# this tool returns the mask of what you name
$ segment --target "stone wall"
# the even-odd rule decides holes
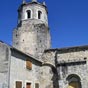
[[[45,76],[45,80],[47,77],[48,82],[45,82],[49,85],[44,87],[45,88],[59,88],[58,81],[57,77],[58,79],[58,75],[56,67],[56,63],[55,59],[56,61],[55,57],[57,57],[55,55],[56,51],[49,51],[44,53],[42,59],[43,57],[44,64],[43,62],[43,66],[45,66],[45,68],[43,68],[44,72],[46,75]],[[45,85],[46,85],[46,84],[45,83]]]
[[[50,35],[49,30],[47,26],[41,22],[40,22],[36,20],[32,20],[30,21],[31,20],[25,21],[24,21],[21,28],[20,26],[18,29],[14,30],[13,35],[13,46],[18,49],[26,53],[32,54],[32,55],[36,56],[36,57],[41,55],[44,51],[46,49],[50,48],[51,43],[50,40]],[[37,23],[39,22],[39,24]]]
[[[69,75],[74,75],[72,74],[79,76],[81,80],[81,88],[87,88],[88,84],[88,73],[87,75],[88,71],[88,63],[87,65],[88,61],[88,50],[84,50],[86,51],[79,51],[75,52],[77,51],[73,52],[59,54],[58,52],[57,58],[58,66],[57,65],[59,83],[60,88],[67,88],[68,84],[69,85],[67,80],[66,80]]]
[[[36,3],[26,3],[25,5],[21,6],[20,7],[18,13],[18,15],[22,16],[20,18],[21,21],[26,20],[28,20],[33,19],[34,20],[35,19],[36,20],[37,18],[39,22],[39,20],[46,24],[48,24],[47,11],[46,6],[45,6],[40,3],[34,4]],[[27,17],[27,11],[30,10],[31,12],[31,18],[29,19]],[[41,11],[42,12],[41,17],[41,19],[38,19],[38,10],[39,11]],[[18,19],[19,21],[19,18]]]
[[[7,45],[3,43],[0,42],[0,88],[9,88],[9,67],[10,55],[10,51]]]
[[[10,72],[10,88],[15,88],[16,85],[16,81],[21,81],[22,83],[22,88],[26,88],[26,84],[27,82],[31,83],[31,87],[34,88],[35,87],[35,83],[39,83],[39,87],[41,85],[40,80],[41,77],[40,76],[41,72],[40,74],[41,65],[40,62],[37,61],[32,59],[33,58],[29,57],[26,55],[13,50],[12,51],[11,59]],[[32,63],[32,69],[30,70],[26,68],[26,59],[29,59]]]
[[[54,66],[55,71],[52,70],[53,76],[54,74],[54,79],[51,81],[53,81],[53,85],[54,87],[52,88],[67,88],[69,85],[68,79],[67,81],[68,76],[72,75],[76,75],[80,78],[81,88],[87,88],[88,86],[88,51],[87,47],[84,49],[78,49],[78,51],[76,47],[73,48],[75,49],[69,49],[71,48],[65,49],[56,49],[56,50],[54,49],[45,51],[44,56],[43,54],[44,63],[50,65]]]

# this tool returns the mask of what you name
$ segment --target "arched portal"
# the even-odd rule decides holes
[[[80,77],[74,74],[72,74],[68,76],[66,80],[68,81],[68,88],[81,88],[81,81]]]

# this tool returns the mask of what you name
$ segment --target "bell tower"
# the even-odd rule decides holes
[[[18,9],[18,24],[16,28],[15,30],[14,28],[13,35],[13,47],[14,47],[22,51],[22,52],[34,55],[35,57],[40,56],[41,56],[45,49],[49,49],[51,47],[51,43],[50,34],[48,23],[48,16],[47,18],[48,13],[47,8],[45,2],[41,3],[40,3],[36,0],[32,0],[31,2],[27,2],[24,0],[23,1],[23,2]]]

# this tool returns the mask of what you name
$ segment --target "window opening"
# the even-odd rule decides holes
[[[31,18],[31,10],[27,10],[27,18]]]
[[[35,83],[35,88],[39,88],[39,83]]]
[[[18,36],[16,33],[16,38]]]
[[[31,83],[26,83],[26,88],[31,88]]]
[[[40,11],[38,11],[38,19],[41,19],[42,12]]]
[[[22,88],[22,82],[20,81],[16,81],[16,88]]]

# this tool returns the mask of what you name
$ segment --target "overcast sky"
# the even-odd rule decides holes
[[[49,25],[51,33],[52,41],[52,48],[56,48],[67,47],[83,45],[88,45],[88,0],[45,0],[47,5],[48,11]],[[15,27],[16,27],[17,23],[17,10],[19,5],[21,4],[22,0],[2,0],[0,3],[0,40],[1,40],[8,44],[12,44],[12,32]],[[44,0],[39,0],[39,2],[41,2]],[[32,0],[28,0],[30,1]]]

